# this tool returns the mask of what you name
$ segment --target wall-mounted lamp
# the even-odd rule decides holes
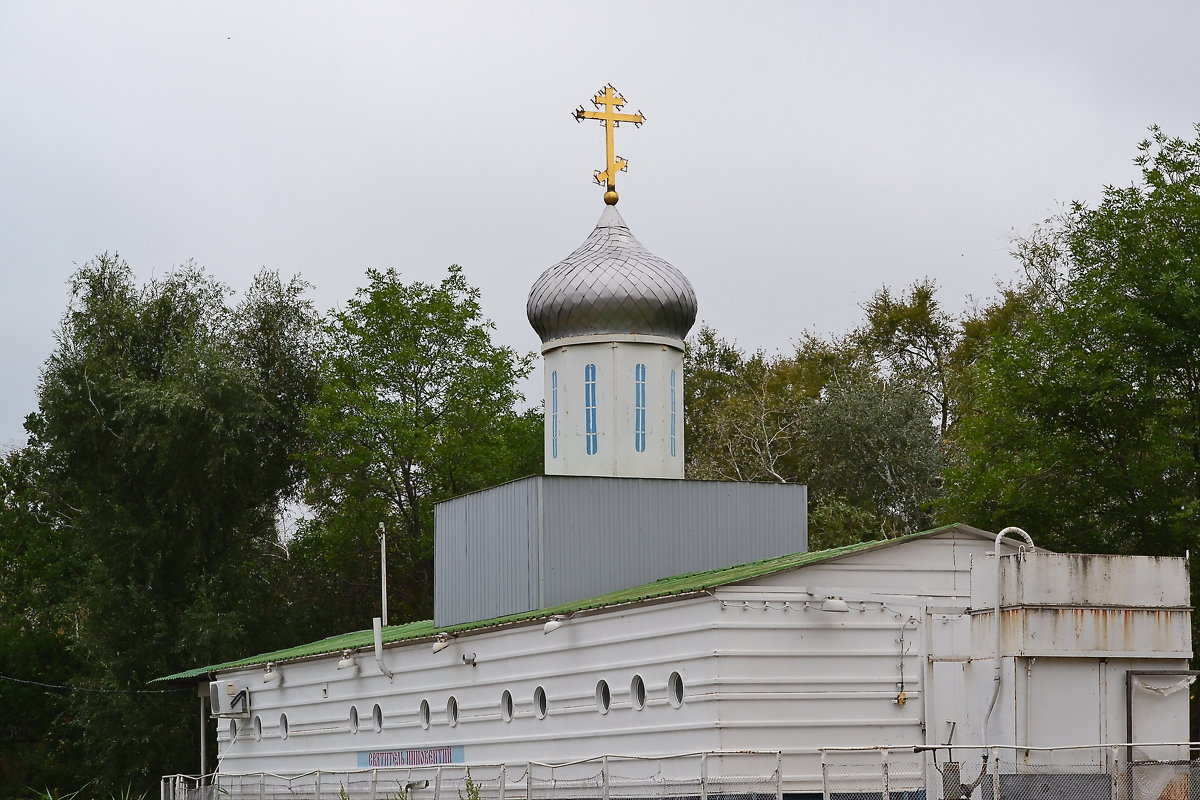
[[[476,666],[476,653],[471,653],[462,655],[462,660],[465,665]]]
[[[846,613],[850,610],[845,600],[839,597],[829,596],[822,602],[819,610],[827,612],[842,613]]]
[[[265,669],[263,677],[263,682],[268,684],[282,681],[282,673],[275,666],[274,662],[268,662]]]
[[[557,614],[551,616],[549,620],[543,625],[543,635],[548,634],[560,628],[570,619],[572,615],[567,615]]]
[[[450,634],[440,633],[436,635],[432,648],[432,652],[436,654],[448,647],[453,637]]]
[[[358,668],[358,663],[351,650],[347,649],[342,651],[342,656],[337,665],[337,670],[349,669],[356,673]]]

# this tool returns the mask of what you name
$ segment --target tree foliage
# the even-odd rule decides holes
[[[293,547],[305,555],[300,562],[325,564],[326,570],[309,578],[322,582],[326,608],[335,614],[317,625],[332,625],[349,617],[367,621],[376,614],[378,575],[376,528],[382,522],[389,533],[389,603],[393,619],[427,618],[432,612],[433,505],[439,500],[541,470],[541,413],[516,413],[516,381],[528,372],[532,357],[492,343],[492,324],[483,318],[477,290],[468,284],[459,267],[452,266],[440,284],[406,283],[395,270],[368,271],[368,283],[327,325],[322,390],[306,421],[315,446],[307,460],[311,475],[305,500],[313,512]]]
[[[886,377],[918,388],[934,408],[940,434],[945,435],[952,419],[954,358],[962,329],[956,320],[942,309],[936,295],[936,285],[927,278],[915,282],[904,295],[897,296],[886,286],[876,292],[864,307],[866,319],[855,335],[857,345],[884,369]]]
[[[955,435],[955,461],[945,507],[953,514],[994,526],[1018,521],[1040,532],[1047,545],[1105,552],[1180,554],[1193,542],[1200,517],[1200,266],[1200,126],[1195,141],[1171,138],[1155,128],[1140,148],[1141,181],[1128,187],[1108,187],[1096,208],[1078,204],[1016,244],[1015,253],[1027,273],[1019,289],[1021,312],[1011,315],[976,366],[973,411]]]
[[[938,489],[941,461],[939,432],[931,423],[931,406],[921,387],[899,380],[884,380],[871,355],[855,337],[830,341],[804,335],[791,357],[769,356],[760,351],[748,356],[706,325],[689,341],[685,357],[687,376],[687,473],[691,478],[801,482],[810,486],[810,546],[825,547],[918,529],[929,523],[931,502]]]
[[[771,359],[761,352],[747,356],[733,344],[720,338],[713,329],[703,325],[685,349],[685,383],[686,467],[689,477],[700,479],[767,481],[787,482],[794,471],[795,434],[799,419],[794,398],[787,390],[782,360]]]
[[[126,263],[106,254],[77,271],[71,283],[71,301],[39,385],[38,410],[28,417],[29,445],[8,457],[3,470],[5,533],[0,555],[17,576],[0,597],[21,641],[3,654],[4,669],[79,689],[62,696],[40,729],[26,731],[62,772],[112,788],[134,780],[149,788],[161,772],[194,763],[194,733],[180,723],[194,712],[194,697],[130,693],[183,664],[208,663],[241,654],[251,633],[258,645],[280,641],[270,615],[277,602],[263,573],[279,550],[275,520],[281,504],[294,495],[302,473],[294,455],[305,447],[301,411],[315,395],[315,315],[304,296],[306,285],[263,271],[237,307],[226,304],[229,291],[190,263],[140,288]],[[31,670],[31,654],[51,645],[61,652],[42,670]]]

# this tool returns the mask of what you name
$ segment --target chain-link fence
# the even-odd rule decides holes
[[[693,800],[782,800],[782,753],[741,751],[734,753],[715,752],[656,757],[608,756],[560,764],[529,762],[519,765],[457,764],[310,772],[289,777],[268,773],[219,773],[208,776],[173,775],[162,778],[161,800],[395,800],[656,800],[660,798],[689,798]]]
[[[822,778],[825,800],[919,800],[926,795],[925,758],[909,747],[900,749],[882,748],[841,748],[822,751]]]
[[[1192,760],[1196,748],[1190,744],[1151,744],[1137,745],[1105,745],[1053,748],[1027,748],[1007,746],[980,747],[950,746],[923,748],[829,748],[822,751],[822,787],[825,800],[1050,800],[1200,800],[1200,759]]]

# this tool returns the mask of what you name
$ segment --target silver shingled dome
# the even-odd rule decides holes
[[[588,239],[568,257],[544,272],[532,286],[527,303],[527,318],[543,342],[569,337],[599,334],[642,334],[684,339],[695,321],[698,303],[693,287],[681,272],[664,260],[648,252],[634,237],[615,207],[608,205]]]

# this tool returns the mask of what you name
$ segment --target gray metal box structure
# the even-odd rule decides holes
[[[807,489],[804,485],[570,476],[533,476],[441,502],[435,510],[435,621],[440,627],[547,607],[623,589],[677,574],[713,569],[807,550]]]

